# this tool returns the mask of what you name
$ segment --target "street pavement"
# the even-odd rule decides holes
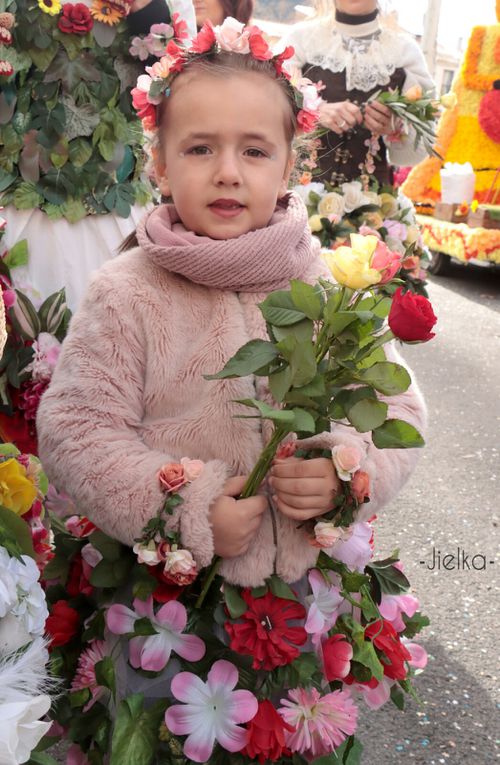
[[[414,590],[431,622],[419,640],[429,653],[428,667],[415,682],[421,704],[411,701],[403,713],[390,704],[375,712],[362,711],[359,733],[364,745],[363,765],[398,765],[408,763],[423,765],[486,765],[500,760],[499,628],[500,552],[499,544],[500,412],[500,271],[453,266],[448,277],[430,277],[429,294],[438,318],[437,335],[430,343],[404,347],[404,354],[424,392],[429,412],[427,442],[416,471],[397,499],[380,513],[375,539],[378,557],[384,557],[397,546]]]

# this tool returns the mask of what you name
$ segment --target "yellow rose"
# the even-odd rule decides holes
[[[423,97],[423,93],[422,89],[420,85],[415,85],[410,88],[404,93],[405,98],[410,101],[416,101]]]
[[[420,230],[417,225],[411,225],[407,226],[407,236],[405,242],[406,245],[408,246],[418,241],[420,234]]]
[[[37,490],[35,486],[26,476],[26,470],[16,459],[12,458],[0,463],[0,504],[6,508],[21,516],[27,512],[31,507],[37,495]]]
[[[452,92],[442,95],[440,99],[440,104],[446,109],[454,109],[457,104],[457,95]]]
[[[375,236],[364,236],[357,234],[351,234],[351,247],[342,246],[333,251],[327,251],[323,257],[336,281],[340,284],[355,290],[363,290],[381,281],[381,275],[379,271],[370,267],[370,262],[379,241]]]
[[[317,214],[315,214],[310,217],[308,221],[311,232],[318,232],[322,230],[321,216]]]
[[[334,192],[330,192],[325,195],[318,204],[318,210],[321,215],[325,217],[332,215],[336,215],[340,217],[344,214],[344,199],[342,195]]]
[[[382,213],[386,218],[390,218],[394,216],[398,211],[398,203],[396,198],[391,194],[385,192],[380,195],[381,201],[381,205]]]

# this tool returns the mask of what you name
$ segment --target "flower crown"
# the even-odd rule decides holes
[[[138,77],[137,87],[132,90],[133,104],[143,125],[144,130],[150,132],[155,131],[158,126],[158,107],[164,95],[169,96],[172,82],[176,75],[192,62],[206,57],[210,54],[225,51],[251,56],[257,60],[272,62],[278,76],[284,77],[292,88],[297,109],[297,124],[300,131],[304,133],[312,132],[317,126],[319,115],[319,107],[322,101],[319,95],[319,86],[301,75],[299,71],[287,71],[287,61],[294,55],[294,49],[290,46],[275,56],[264,38],[261,30],[255,26],[245,26],[232,17],[227,17],[222,25],[214,27],[209,20],[205,23],[189,48],[181,47],[171,39],[168,43],[163,56],[151,66],[146,67],[146,73]]]

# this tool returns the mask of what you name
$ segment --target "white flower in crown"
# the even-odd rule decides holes
[[[312,112],[317,112],[322,101],[322,99],[319,93],[319,85],[312,82],[309,78],[303,77],[301,71],[296,67],[291,67],[288,69],[285,62],[283,69],[289,74],[291,85],[302,94],[303,102],[303,109]]]
[[[213,31],[217,42],[221,50],[244,54],[250,54],[250,48],[249,39],[251,30],[242,23],[231,17],[224,19],[223,25],[215,26]]]

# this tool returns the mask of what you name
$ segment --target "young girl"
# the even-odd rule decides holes
[[[187,457],[204,461],[202,475],[183,489],[183,504],[169,518],[170,528],[180,531],[182,547],[190,550],[200,568],[208,565],[215,553],[224,559],[221,573],[233,584],[258,586],[275,571],[287,582],[297,582],[316,561],[318,550],[310,545],[301,523],[330,509],[339,484],[330,459],[280,460],[272,470],[271,484],[277,507],[274,535],[270,506],[265,496],[236,499],[266,440],[256,419],[235,419],[234,415],[247,412],[233,401],[253,397],[270,398],[261,381],[251,378],[206,381],[204,375],[218,371],[244,342],[265,335],[265,325],[257,307],[269,291],[287,287],[291,279],[313,280],[324,271],[317,247],[308,230],[306,209],[298,197],[286,191],[293,160],[292,143],[298,124],[306,124],[308,115],[297,107],[294,88],[282,73],[283,58],[273,58],[255,28],[242,31],[231,20],[215,31],[207,27],[200,33],[193,52],[183,57],[171,50],[154,73],[167,81],[160,97],[143,98],[142,118],[157,131],[156,168],[162,193],[171,195],[174,203],[159,206],[144,219],[137,230],[137,246],[106,265],[95,276],[82,307],[75,316],[57,368],[38,413],[40,455],[51,480],[74,499],[79,509],[104,531],[130,546],[165,501],[157,478],[162,465]],[[410,474],[416,457],[415,450],[376,450],[368,436],[337,425],[334,431],[315,438],[315,445],[354,444],[363,452],[363,467],[371,476],[372,490],[366,518],[392,498]],[[403,418],[422,430],[425,409],[415,387],[390,399],[390,416]],[[214,33],[225,50],[214,51]]]

